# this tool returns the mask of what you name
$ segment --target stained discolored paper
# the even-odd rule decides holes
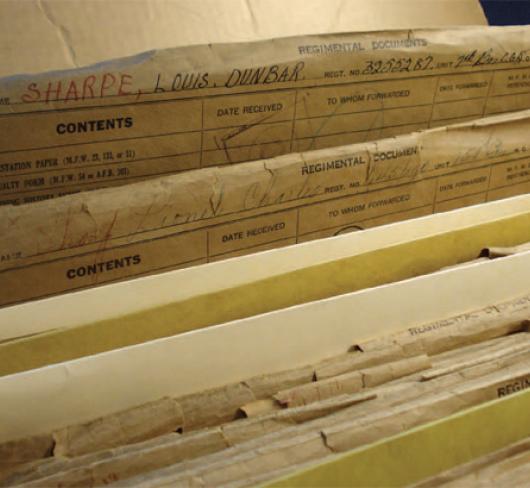
[[[372,367],[361,371],[364,388],[367,388],[379,385],[398,378],[407,376],[420,371],[429,369],[431,365],[430,359],[426,354],[397,361],[394,361],[387,364]]]
[[[183,413],[179,404],[173,399],[165,398],[125,411],[97,419],[88,423],[79,425],[73,425],[57,431],[53,435],[55,443],[54,456],[75,456],[111,447],[133,443],[182,429],[184,422]]]
[[[2,476],[3,472],[8,472],[13,466],[52,456],[54,449],[54,440],[51,434],[43,434],[6,442],[0,444],[0,479]]]
[[[3,290],[0,306],[159,271],[189,266],[348,232],[444,210],[438,204],[449,201],[456,207],[467,204],[466,195],[478,195],[485,201],[525,192],[530,189],[527,165],[527,143],[524,135],[530,128],[530,111],[490,118],[477,122],[420,132],[380,141],[290,155],[222,168],[209,168],[161,178],[129,186],[78,194],[47,202],[0,208],[0,286]],[[30,228],[33,239],[26,239]]]
[[[92,476],[99,476],[104,480],[111,472],[121,480],[135,468],[138,472],[154,469],[155,463],[174,462],[181,460],[194,458],[207,452],[213,452],[272,433],[297,424],[332,415],[327,422],[333,423],[332,418],[342,411],[341,415],[333,422],[355,418],[361,415],[392,407],[422,396],[430,392],[446,389],[457,383],[495,372],[504,368],[519,365],[529,359],[528,352],[509,355],[486,365],[465,368],[458,372],[424,383],[409,379],[404,382],[352,395],[343,395],[298,407],[272,412],[242,421],[229,422],[221,426],[221,431],[217,428],[190,433],[183,436],[164,436],[137,444],[121,447],[68,460],[54,459],[50,465],[41,467],[36,471],[32,468],[27,471],[19,471],[18,478],[8,478],[15,480],[27,480],[45,477],[50,482],[49,476],[57,476],[58,481],[65,476],[57,473],[78,468],[82,470],[74,472],[71,479],[78,483]],[[83,467],[94,463],[94,467],[87,471]],[[358,404],[371,400],[366,407]],[[116,464],[108,458],[116,458]],[[472,345],[464,349],[474,349]],[[355,405],[354,411],[348,409]]]
[[[393,361],[368,368],[343,374],[281,391],[274,395],[274,399],[283,406],[294,407],[320,401],[340,395],[359,392],[364,388],[369,388],[431,367],[430,359],[426,355],[422,355],[397,361]]]
[[[274,395],[274,399],[283,406],[294,407],[309,404],[339,395],[359,392],[363,387],[362,375],[358,372],[352,372],[323,380],[313,382],[286,390],[283,390]]]
[[[452,361],[452,364],[437,367],[425,372],[422,376],[422,380],[426,381],[467,368],[486,363],[508,356],[530,351],[530,334],[526,333],[518,334],[519,343],[496,349],[479,352],[459,361]]]
[[[402,332],[388,336],[366,341],[357,345],[362,350],[367,352],[385,348],[391,345],[414,344],[429,354],[435,354],[471,344],[475,344],[511,333],[527,330],[530,317],[530,294],[504,303],[426,324],[409,328]]]
[[[50,468],[44,477],[34,477],[30,472],[23,481],[29,486],[46,488],[57,487],[102,486],[135,476],[141,473],[155,470],[171,464],[195,458],[221,450],[227,447],[227,443],[219,429],[194,433],[187,436],[174,436],[172,440],[166,439],[158,444],[151,443],[143,449],[131,445],[132,449],[126,449],[121,448],[98,455],[94,454],[80,458],[73,458],[69,464],[58,465],[56,469]]]
[[[177,486],[191,484],[218,486],[248,479],[259,474],[273,473],[285,467],[322,459],[333,453],[339,453],[366,443],[375,441],[407,429],[498,397],[501,389],[514,382],[528,380],[530,372],[528,363],[450,387],[445,391],[435,391],[421,397],[413,399],[395,407],[377,410],[358,417],[334,423],[328,426],[313,426],[313,430],[302,429],[297,433],[293,430],[290,436],[270,437],[260,439],[261,447],[254,440],[235,449],[203,458],[202,463],[194,462],[187,465],[178,465],[131,479],[129,483],[138,486]]]
[[[244,381],[244,383],[253,393],[257,399],[263,399],[271,396],[280,390],[289,388],[293,386],[312,381],[314,376],[314,370],[313,366],[304,366],[287,370],[271,374],[266,374],[253,377]]]
[[[236,418],[239,407],[245,404],[257,400],[251,389],[241,383],[235,383],[178,398],[177,401],[183,413],[183,432],[220,424],[232,420]]]
[[[30,437],[6,444],[5,448],[13,458],[29,461],[51,455],[53,449],[54,456],[78,456],[88,453],[147,440],[170,432],[181,431],[187,432],[221,424],[236,419],[242,407],[263,402],[272,402],[267,397],[283,388],[313,380],[313,369],[310,365],[273,374],[256,376],[240,383],[234,383],[173,399],[166,398],[93,420],[87,423],[69,426],[53,433],[53,436]],[[35,453],[27,454],[27,450],[33,447],[36,441],[44,442],[49,438],[50,448],[43,453],[38,447]],[[313,410],[318,410],[318,404]],[[338,408],[334,404],[331,408]]]
[[[105,449],[71,458],[65,457],[49,457],[25,464],[19,466],[4,477],[0,479],[0,487],[18,485],[29,481],[47,477],[56,474],[60,472],[67,471],[108,459],[113,456],[118,456],[125,453],[129,454],[138,450],[148,449],[152,445],[161,445],[167,442],[171,443],[176,438],[181,434],[173,433],[164,435],[145,441],[109,449]]]
[[[321,418],[322,419],[337,412],[345,410],[354,405],[375,399],[377,395],[371,392],[363,392],[358,394],[348,395],[342,395],[305,405],[282,409],[275,411],[270,411],[260,415],[240,421],[232,422],[222,425],[221,428],[225,439],[230,446],[234,446],[259,437],[276,432],[280,432],[284,429],[295,425]]]
[[[202,45],[146,52],[78,69],[0,78],[0,132],[5,135],[0,146],[0,202],[5,204],[34,202],[83,190],[105,187],[181,171],[277,156],[282,154],[360,142],[499,113],[530,108],[530,100],[525,80],[530,64],[527,48],[530,36],[530,27],[478,27],[404,30],[291,37],[250,43]]]
[[[246,380],[174,399],[165,399],[101,418],[85,424],[71,426],[54,433],[56,442],[55,455],[77,455],[135,442],[177,430],[189,431],[217,425],[236,419],[241,408],[264,400],[267,407],[262,414],[277,403],[287,406],[301,405],[379,385],[430,367],[430,360],[424,355],[409,357],[426,346],[422,339],[418,344],[414,333],[411,340],[407,331],[379,341],[374,341],[362,345],[366,352],[355,351],[309,365],[268,375],[260,375]],[[407,386],[415,396],[432,386],[447,385],[456,380],[472,378],[529,358],[526,344],[528,333],[524,332],[492,340],[487,337],[500,335],[513,332],[521,326],[519,318],[514,322],[513,313],[526,314],[528,305],[526,296],[444,321],[447,326],[471,322],[473,345],[434,356],[435,368],[418,376],[417,380],[429,378],[430,386]],[[265,431],[279,422],[287,422],[285,416],[264,419],[256,410],[258,430]],[[9,448],[11,456],[19,447],[23,454],[25,443],[31,443],[31,439],[21,439]],[[439,331],[439,323],[424,325],[424,331]],[[448,347],[461,347],[462,342],[451,340]],[[380,399],[393,396],[384,389],[380,393]],[[469,343],[469,336],[465,335],[464,345]],[[449,330],[453,339],[459,335]],[[34,459],[45,456],[38,453]],[[467,328],[460,327],[459,334]],[[325,377],[335,371],[335,376]],[[152,416],[157,422],[150,422]],[[248,429],[243,435],[250,435]],[[273,402],[271,395],[277,397]],[[506,315],[510,320],[505,323]]]
[[[369,415],[361,422],[354,422],[351,426],[337,425],[326,429],[323,433],[329,446],[336,451],[342,451],[356,447],[361,444],[376,441],[384,431],[386,436],[393,435],[413,426],[452,414],[461,409],[503,396],[504,390],[510,385],[530,381],[530,364],[519,365],[469,382],[454,386],[447,391],[434,394],[395,408],[391,408],[383,412],[375,413],[372,419]],[[375,421],[378,429],[374,429],[373,421]]]
[[[30,482],[30,486],[78,486],[84,484],[126,483],[130,479],[135,486],[142,486],[140,478],[156,483],[163,482],[167,474],[172,482],[198,478],[207,484],[248,479],[248,466],[256,466],[255,475],[276,472],[286,467],[322,458],[324,451],[320,450],[314,434],[319,433],[321,441],[329,454],[345,449],[343,442],[362,444],[411,426],[450,414],[464,407],[516,392],[530,385],[528,376],[529,350],[523,345],[528,332],[493,339],[436,355],[432,358],[422,355],[379,364],[346,374],[360,376],[365,392],[351,395],[343,395],[297,407],[280,409],[250,418],[231,421],[218,426],[180,435],[163,435],[159,438],[65,460],[59,458],[36,467],[17,470],[7,481]],[[246,395],[252,379],[244,382],[177,399],[188,405],[187,411],[197,407],[196,428],[213,423],[234,411],[233,405]],[[426,381],[421,381],[421,371],[433,364],[441,365],[468,357],[469,361],[458,369]],[[496,350],[505,354],[491,355],[491,362],[476,364],[473,360],[477,354],[485,354]],[[498,309],[509,310],[521,308],[525,302],[519,299],[499,305]],[[308,447],[295,455],[291,451],[298,442]],[[291,375],[285,371],[278,374],[279,384]],[[273,385],[274,374],[267,377],[268,385]],[[214,412],[210,420],[203,416],[205,412]],[[354,352],[351,357],[372,353]],[[294,376],[306,368],[296,368]],[[199,408],[203,401],[209,408]],[[217,407],[217,413],[210,409],[210,405]],[[332,379],[340,383],[340,376]]]
[[[227,423],[219,428],[208,429],[179,436],[162,436],[158,443],[151,441],[72,459],[67,462],[60,461],[37,473],[30,471],[11,478],[16,483],[33,481],[30,486],[78,486],[86,484],[101,485],[123,480],[142,473],[151,471],[216,452],[278,430],[289,425],[294,425],[325,416],[358,403],[376,398],[375,394],[366,393],[360,395],[344,396],[302,407],[269,414],[258,418]]]
[[[328,359],[321,362],[315,366],[315,376],[317,380],[321,380],[364,368],[365,368],[416,355],[421,352],[421,348],[407,348],[402,346],[402,344],[396,345],[392,344],[377,350],[368,351],[366,352],[356,351]]]
[[[186,432],[206,427],[213,426],[236,419],[247,406],[254,415],[265,414],[276,409],[282,407],[269,397],[280,390],[313,381],[314,371],[312,366],[305,366],[272,374],[255,376],[239,383],[235,383],[177,398],[176,400],[183,413],[183,431]]]

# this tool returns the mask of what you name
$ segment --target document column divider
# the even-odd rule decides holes
[[[290,148],[290,152],[293,152],[294,132],[296,120],[296,116],[297,100],[298,89],[295,88],[294,106],[293,109],[292,128],[291,133]]]
[[[437,79],[433,95],[432,105],[427,128],[431,128],[432,126],[433,119],[434,109],[436,102],[437,91],[439,86],[441,76],[438,76]]]
[[[203,149],[204,129],[204,97],[201,97],[201,132],[200,149],[200,153],[199,168],[202,168],[203,164]]]
[[[484,103],[482,114],[482,117],[485,117],[486,110],[487,104],[489,100],[490,95],[494,77],[495,75],[495,70],[492,70],[488,88]]]

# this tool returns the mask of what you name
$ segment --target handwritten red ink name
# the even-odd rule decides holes
[[[52,81],[45,83],[32,82],[28,84],[26,90],[21,96],[21,100],[26,103],[37,102],[43,102],[47,103],[51,102],[62,101],[66,102],[98,98],[102,98],[110,96],[118,96],[133,95],[134,93],[131,89],[133,82],[132,75],[121,73],[103,73],[97,75],[93,74],[88,76],[83,79],[61,80]]]

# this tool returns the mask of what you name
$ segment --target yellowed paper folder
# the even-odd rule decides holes
[[[477,263],[392,284],[364,290],[162,339],[0,378],[0,397],[2,401],[0,412],[0,441],[47,431],[125,409],[169,395],[179,396],[245,379],[251,376],[282,371],[346,352],[354,343],[509,300],[528,293],[528,275],[530,271],[530,252],[496,260]],[[56,336],[56,344],[66,348],[76,347],[72,340],[84,341],[83,333],[66,337]],[[0,351],[3,360],[13,364],[13,350]],[[264,297],[259,294],[252,298],[258,301]]]
[[[9,374],[143,342],[283,308],[432,272],[449,265],[474,259],[486,245],[511,246],[530,241],[530,209],[514,216],[442,233],[429,237],[389,246],[330,262],[297,270],[245,285],[197,296],[153,309],[63,330],[57,330],[0,344],[0,374]]]
[[[295,276],[305,268],[317,267],[357,257],[359,263],[368,263],[366,256],[379,249],[396,246],[453,231],[459,231],[492,221],[507,219],[527,213],[530,209],[530,196],[521,196],[509,199],[357,232],[228,260],[107,285],[100,287],[0,309],[0,342],[53,330],[69,328],[133,315],[156,326],[164,320],[171,320],[171,309],[178,303],[192,303],[196,297],[229,294],[231,289],[242,289],[252,283],[278,280],[281,275]],[[330,284],[318,280],[305,283],[291,294],[284,295],[281,301],[274,301],[265,294],[259,300],[232,304],[237,318],[330,295],[350,291],[375,283],[379,284],[419,273],[423,270],[419,268],[394,276],[390,269],[384,277],[363,272],[353,275],[346,269],[338,272]],[[423,258],[433,263],[424,270],[435,270],[438,265],[454,264],[460,260],[475,258],[481,248],[492,243],[480,241],[475,248],[471,242],[460,242],[462,249],[468,248],[464,255],[442,256],[437,249],[426,247]],[[338,281],[342,273],[354,280],[341,285]],[[211,318],[211,323],[221,323],[221,316]],[[303,295],[308,291],[313,286],[313,295]],[[180,330],[179,325],[175,325],[174,333]],[[161,316],[157,309],[165,310]]]

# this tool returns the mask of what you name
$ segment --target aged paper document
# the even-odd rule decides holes
[[[530,129],[530,111],[523,111],[372,142],[295,154],[220,168],[208,168],[137,183],[132,186],[104,189],[22,206],[0,207],[0,304],[8,304],[148,273],[193,265],[362,229],[382,224],[528,192],[530,188],[530,153],[526,134]]]
[[[228,466],[241,456],[260,465],[260,473],[275,471],[285,460],[282,454],[288,454],[288,466],[297,464],[296,460],[309,461],[330,453],[321,442],[339,452],[386,437],[407,428],[440,418],[473,405],[512,394],[530,386],[530,338],[526,320],[530,315],[530,301],[528,295],[462,315],[427,323],[422,326],[423,334],[458,338],[447,342],[449,347],[443,352],[432,350],[421,333],[413,334],[400,355],[395,344],[404,344],[402,334],[382,336],[377,349],[367,352],[357,350],[293,369],[255,377],[185,396],[165,398],[41,435],[41,440],[31,437],[0,444],[0,451],[9,451],[6,472],[0,474],[0,486],[31,482],[31,486],[67,486],[119,482],[142,474],[154,480],[166,476],[187,476],[196,471],[202,477],[211,466],[217,464],[223,476],[235,476],[243,481],[248,478],[248,471],[241,467],[232,472]],[[251,397],[255,401],[281,399],[273,409],[267,408],[246,419],[237,415]],[[347,354],[358,360],[349,364],[349,373],[340,372],[323,381],[315,375],[326,364],[343,364]],[[458,331],[473,327],[490,332],[463,338]],[[493,318],[509,320],[513,326],[501,328]],[[315,441],[316,452],[304,444],[307,435]],[[343,384],[344,388],[330,388],[331,382]],[[458,364],[457,368],[441,370],[448,364]],[[45,442],[53,437],[52,449]],[[403,359],[405,351],[412,356]],[[358,381],[350,381],[357,374]]]
[[[7,77],[0,80],[0,204],[35,202],[78,191],[110,186],[180,171],[266,158],[284,154],[366,141],[530,107],[530,27],[477,27],[465,28],[406,30],[292,37],[252,43],[205,45],[154,51],[78,69]]]

